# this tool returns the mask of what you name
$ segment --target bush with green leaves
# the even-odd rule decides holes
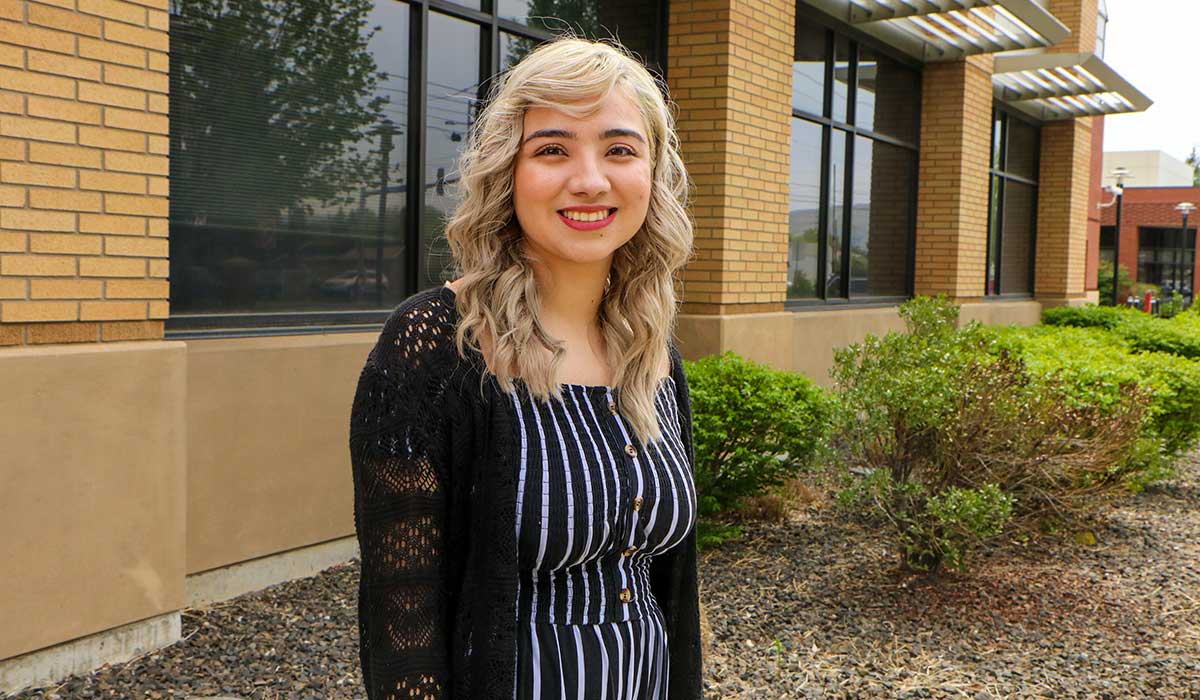
[[[1130,349],[1135,352],[1163,352],[1200,360],[1200,315],[1193,311],[1180,313],[1169,319],[1159,318],[1136,310],[1123,307],[1103,307],[1089,305],[1081,307],[1055,307],[1043,311],[1043,321],[1046,325],[1105,328],[1128,342]]]
[[[968,547],[1013,529],[1036,533],[1047,520],[1085,517],[1101,503],[1125,491],[1130,472],[1146,468],[1131,458],[1136,452],[1148,398],[1134,381],[1117,385],[1123,397],[1110,404],[1078,391],[1073,384],[1033,373],[1018,354],[999,345],[993,332],[975,323],[957,328],[958,307],[943,299],[917,298],[900,307],[909,332],[875,337],[836,352],[833,374],[842,401],[831,441],[846,486],[838,502],[889,527],[906,565],[917,569],[960,568]]]
[[[833,402],[827,392],[800,374],[776,370],[741,358],[731,352],[685,363],[693,407],[696,462],[694,472],[701,518],[700,539],[711,544],[737,531],[733,525],[717,523],[714,517],[736,511],[745,497],[756,495],[781,484],[807,466],[825,440],[833,412]]]
[[[1169,353],[1155,352],[1132,353],[1132,344],[1118,335],[1093,328],[1040,326],[995,328],[996,347],[1007,349],[1019,355],[1035,375],[1049,377],[1070,386],[1070,396],[1085,402],[1106,407],[1116,406],[1126,399],[1119,387],[1137,383],[1148,395],[1149,403],[1142,435],[1145,439],[1159,441],[1158,451],[1168,462],[1200,443],[1200,362]]]

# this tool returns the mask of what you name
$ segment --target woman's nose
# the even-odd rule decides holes
[[[577,159],[568,185],[572,194],[581,196],[594,197],[606,193],[609,188],[609,181],[603,170],[602,163],[596,158],[589,156],[584,156]]]

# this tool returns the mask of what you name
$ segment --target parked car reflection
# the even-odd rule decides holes
[[[376,270],[368,268],[364,270],[350,269],[329,278],[319,284],[319,296],[330,298],[352,299],[357,298],[370,294],[376,294],[379,290],[378,284],[382,286],[382,290],[386,291],[390,289],[390,283],[386,275],[377,276]]]

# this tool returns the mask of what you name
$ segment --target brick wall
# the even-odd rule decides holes
[[[917,294],[944,294],[963,301],[983,296],[985,285],[988,218],[989,168],[991,142],[993,57],[975,56],[959,61],[929,64],[924,71],[918,198],[915,290]]]
[[[694,186],[692,211],[696,225],[696,257],[684,273],[684,313],[733,313],[782,309],[786,286],[790,130],[791,64],[794,47],[794,2],[790,0],[676,0],[670,3],[668,63],[669,87],[678,109],[681,146]]]
[[[1123,198],[1120,237],[1120,263],[1128,269],[1132,279],[1137,282],[1138,266],[1139,228],[1146,227],[1182,228],[1182,214],[1174,209],[1180,202],[1191,202],[1200,207],[1200,187],[1155,187],[1137,188],[1126,188]],[[1115,226],[1116,205],[1101,210],[1101,226]],[[1194,211],[1189,218],[1188,230],[1195,231],[1200,224],[1200,211]],[[1106,201],[1111,200],[1111,195],[1106,195]]]
[[[1091,119],[1072,119],[1048,123],[1042,129],[1037,232],[1035,294],[1048,300],[1080,298],[1084,295],[1087,245],[1088,211],[1091,183]]]
[[[1035,293],[1038,298],[1050,304],[1082,300],[1085,296],[1087,268],[1087,245],[1092,183],[1092,118],[1059,121],[1047,124],[1042,129],[1039,182]],[[1048,8],[1072,33],[1049,51],[1055,53],[1085,53],[1095,51],[1098,5],[1094,0],[1051,0]]]
[[[0,4],[0,345],[103,341],[161,338],[168,311],[168,0],[3,0]]]

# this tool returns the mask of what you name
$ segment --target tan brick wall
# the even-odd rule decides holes
[[[684,313],[733,313],[781,309],[786,290],[791,74],[794,34],[794,2],[790,0],[675,0],[670,3],[668,63],[669,89],[678,109],[681,146],[694,186],[692,210],[696,225],[696,257],[684,273]]]
[[[167,184],[168,0],[0,0],[0,345],[127,340],[162,338],[167,308]]]
[[[1097,36],[1098,0],[1050,0],[1048,10],[1072,32],[1063,41],[1048,50],[1054,53],[1090,53],[1095,51]]]
[[[923,95],[918,195],[915,290],[917,294],[943,294],[962,300],[982,297],[985,291],[992,100],[992,69],[994,61],[990,56],[977,56],[954,62],[928,64],[923,73]]]
[[[1085,283],[1090,189],[1092,185],[1091,158],[1092,118],[1053,122],[1043,126],[1041,142],[1035,284],[1035,295],[1045,303],[1062,303],[1080,300],[1085,296]],[[1094,0],[1050,0],[1049,9],[1072,32],[1063,42],[1051,48],[1051,52],[1086,53],[1095,51],[1098,5]]]
[[[1074,119],[1045,124],[1042,129],[1041,156],[1039,179],[1035,294],[1048,302],[1084,297],[1089,198],[1091,182],[1091,119]]]

